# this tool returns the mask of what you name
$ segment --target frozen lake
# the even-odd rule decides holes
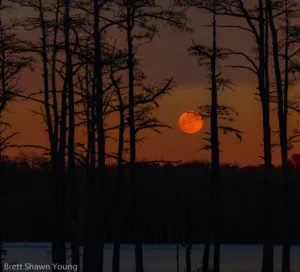
[[[260,268],[262,256],[262,247],[259,245],[222,245],[221,250],[221,272],[260,272]],[[16,262],[23,265],[19,271],[26,271],[25,267],[25,263],[30,263],[34,265],[51,265],[51,255],[48,253],[51,249],[51,245],[44,243],[5,243],[2,247],[7,250],[7,255],[2,263],[6,264]],[[157,245],[146,244],[144,247],[144,262],[145,272],[176,272],[176,245],[163,244]],[[134,272],[134,245],[122,245],[121,250],[121,272]],[[292,246],[291,253],[291,264],[292,272],[300,272],[300,246]],[[193,271],[198,271],[194,268],[200,265],[202,259],[203,245],[194,245],[192,251],[191,257],[192,261]],[[110,244],[105,245],[104,268],[105,272],[111,271],[112,255],[113,246]],[[281,258],[281,246],[275,246],[275,272],[280,272]],[[180,245],[180,271],[185,272],[185,248]],[[48,270],[45,266],[45,269],[40,269],[37,271],[44,271]]]

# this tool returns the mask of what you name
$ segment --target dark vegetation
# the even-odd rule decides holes
[[[143,227],[143,243],[186,243],[186,237],[188,225],[187,213],[188,211],[191,223],[190,237],[193,243],[204,243],[206,222],[203,216],[208,209],[209,199],[210,164],[205,162],[193,162],[180,164],[148,165],[141,162],[137,164],[137,174],[141,182],[140,192]],[[8,208],[2,210],[3,220],[1,226],[1,240],[6,242],[21,241],[51,241],[51,200],[49,192],[51,188],[51,180],[48,160],[38,157],[31,157],[21,156],[13,159],[3,159],[1,163],[1,205]],[[262,243],[263,235],[263,213],[262,166],[254,166],[240,167],[236,165],[221,165],[221,173],[223,178],[221,184],[222,214],[221,243]],[[133,225],[133,218],[130,199],[129,169],[125,169],[122,187],[120,229],[121,242],[130,243],[134,242]],[[292,214],[292,244],[300,244],[300,203],[299,186],[300,169],[295,160],[291,165],[290,173],[292,187],[291,194],[291,199],[294,208]],[[113,242],[113,197],[115,185],[116,166],[109,166],[107,172],[105,196],[105,242]],[[272,173],[272,179],[274,186],[274,243],[281,243],[281,226],[283,211],[281,202],[282,196],[282,186],[280,176],[281,169],[273,166]],[[85,173],[83,168],[77,167],[75,171],[79,185],[79,202],[80,210],[79,239],[82,244],[83,226],[83,204]],[[179,192],[179,213],[177,217],[177,192]],[[180,232],[176,232],[178,224]],[[72,233],[68,233],[68,241]]]

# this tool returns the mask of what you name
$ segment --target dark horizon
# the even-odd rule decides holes
[[[175,165],[141,165],[138,169],[138,175],[142,181],[140,185],[142,205],[146,220],[145,225],[145,235],[143,239],[144,243],[186,243],[186,211],[190,210],[192,222],[192,244],[201,244],[205,242],[205,216],[208,206],[209,175],[210,164],[206,162],[195,162]],[[50,214],[41,215],[41,210],[51,210],[51,199],[44,198],[50,188],[51,180],[49,164],[43,165],[43,160],[32,168],[28,167],[29,162],[24,157],[17,166],[17,162],[1,165],[2,181],[11,180],[1,186],[6,189],[1,192],[1,205],[14,205],[8,211],[13,217],[5,212],[1,213],[6,219],[0,232],[4,235],[9,231],[9,235],[0,239],[4,242],[39,242],[51,241],[51,224],[46,223],[51,221]],[[261,193],[261,187],[263,168],[258,166],[239,167],[235,165],[221,165],[221,171],[223,178],[222,185],[222,201],[223,225],[221,244],[262,244],[263,240],[262,226],[263,226],[261,205],[263,205],[263,199]],[[105,243],[113,242],[112,221],[113,208],[112,203],[115,186],[116,167],[108,167],[108,173],[105,192],[106,214]],[[130,211],[130,204],[125,201],[130,194],[128,190],[129,178],[129,172],[125,171],[124,178],[122,205],[126,209],[122,211],[122,243],[134,243],[132,232],[133,228],[132,215]],[[274,168],[273,179],[276,190],[276,213],[274,217],[277,226],[274,235],[274,244],[280,244],[282,210],[280,206],[280,169]],[[297,181],[300,177],[300,165],[298,161],[291,173],[291,182],[294,188],[293,203],[294,207],[300,207],[300,188]],[[296,209],[293,215],[293,237],[292,244],[300,246],[300,223],[299,218],[300,210]],[[76,171],[80,187],[85,185],[85,166],[80,166]],[[179,191],[179,215],[176,211],[177,202],[176,198]],[[234,202],[244,203],[243,208],[235,206]],[[78,188],[82,198],[85,190]],[[26,218],[30,218],[31,223],[29,227]],[[16,214],[23,215],[19,220]],[[16,227],[23,231],[15,232]],[[83,211],[83,207],[80,207],[80,215]],[[160,207],[159,214],[155,207]],[[22,196],[18,197],[21,188]],[[13,235],[21,235],[15,239]],[[84,224],[81,217],[80,225]],[[179,230],[176,229],[175,225],[179,225]]]

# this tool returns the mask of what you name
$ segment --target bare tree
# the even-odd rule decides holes
[[[20,73],[23,69],[31,67],[32,58],[27,58],[19,54],[14,51],[14,47],[16,43],[14,31],[14,25],[3,25],[1,21],[1,13],[7,9],[2,6],[2,0],[0,2],[0,71],[0,79],[1,83],[0,88],[0,164],[2,161],[2,154],[7,148],[11,147],[10,141],[17,133],[13,133],[5,135],[6,130],[10,126],[7,122],[3,121],[3,112],[8,110],[8,105],[15,97],[16,99],[15,95],[22,90],[18,85],[20,77]],[[6,253],[2,246],[2,241],[0,241],[0,271],[2,272],[3,270],[2,260]]]
[[[263,262],[262,266],[264,272],[273,271],[273,228],[272,217],[273,201],[272,197],[273,193],[270,177],[270,172],[272,164],[271,145],[270,114],[270,98],[269,81],[265,79],[268,75],[268,69],[266,69],[266,62],[265,53],[268,49],[264,42],[268,40],[265,36],[266,22],[264,16],[264,4],[262,0],[258,0],[256,7],[252,9],[246,7],[243,0],[225,1],[216,1],[217,5],[217,9],[215,12],[210,2],[204,0],[202,1],[186,1],[188,5],[195,6],[201,9],[205,9],[218,15],[234,17],[244,19],[247,25],[246,27],[239,25],[217,25],[217,27],[230,28],[237,28],[253,35],[257,47],[255,50],[258,55],[258,62],[250,55],[243,52],[228,50],[229,55],[237,55],[242,57],[251,65],[231,65],[229,67],[245,69],[252,72],[257,76],[258,82],[259,97],[262,105],[263,119],[264,156],[263,156],[265,164],[264,177],[264,213],[265,225],[264,223]],[[276,17],[280,16],[280,12],[276,12]]]
[[[139,202],[139,189],[136,172],[136,121],[135,102],[137,98],[135,94],[135,82],[137,82],[138,76],[136,72],[135,54],[137,49],[142,43],[151,41],[157,33],[157,26],[151,22],[159,20],[163,21],[179,29],[186,29],[185,24],[185,18],[183,13],[179,12],[173,12],[169,10],[161,10],[161,7],[157,6],[153,0],[147,0],[135,1],[129,0],[127,1],[117,1],[120,11],[119,16],[121,19],[118,25],[120,28],[125,30],[127,41],[127,52],[128,56],[127,60],[128,70],[128,79],[129,119],[130,149],[130,177],[132,189],[132,195],[135,230],[135,249],[136,271],[139,272],[144,272],[143,262],[142,231],[143,231],[141,217],[141,212]],[[134,45],[135,41],[137,41],[138,45]]]
[[[21,73],[23,70],[28,68],[32,70],[32,66],[33,58],[26,56],[15,50],[18,43],[16,37],[16,26],[14,23],[2,24],[0,17],[0,88],[0,163],[2,160],[3,151],[13,146],[11,144],[11,140],[18,132],[5,134],[10,125],[3,118],[3,113],[8,110],[9,105],[12,101],[17,99],[17,95],[22,92],[22,87],[19,86],[19,81],[21,77]],[[6,255],[6,251],[2,247],[2,243],[0,240],[0,271],[3,271],[2,260],[3,256]],[[0,2],[0,12],[7,11],[9,7],[2,6],[2,0]]]
[[[284,214],[283,227],[282,231],[283,235],[282,264],[282,271],[286,272],[290,272],[290,242],[291,238],[290,234],[291,230],[291,210],[290,187],[289,169],[288,160],[288,151],[290,147],[291,141],[294,137],[288,137],[288,129],[287,125],[288,121],[289,99],[289,88],[295,81],[294,71],[295,57],[299,57],[299,49],[296,47],[299,42],[299,38],[295,31],[297,27],[296,25],[292,25],[291,20],[294,17],[298,17],[296,10],[298,6],[295,1],[286,0],[275,3],[269,0],[266,0],[266,5],[268,20],[270,27],[273,48],[272,52],[274,68],[276,87],[277,94],[275,100],[277,104],[279,127],[279,135],[281,151],[283,187],[283,199]],[[284,18],[284,27],[276,27],[276,21],[280,21],[281,17],[277,18],[274,12],[275,8],[279,9]],[[280,42],[279,36],[282,29],[284,33],[283,42]]]
[[[218,120],[219,118],[231,121],[234,121],[230,116],[235,113],[234,109],[218,104],[218,89],[226,87],[230,87],[231,81],[221,77],[222,72],[217,72],[217,60],[223,60],[227,55],[227,50],[222,48],[217,48],[217,25],[216,16],[218,9],[217,2],[213,1],[210,5],[212,12],[212,18],[213,39],[211,47],[207,46],[194,44],[189,50],[191,54],[197,56],[200,64],[208,66],[210,83],[211,97],[211,104],[200,107],[201,115],[205,118],[210,118],[211,129],[210,127],[209,138],[203,138],[210,143],[202,149],[211,149],[211,179],[209,217],[207,227],[207,240],[205,243],[202,268],[202,271],[207,272],[209,271],[209,257],[211,237],[213,233],[214,241],[214,271],[219,272],[220,270],[220,227],[221,223],[220,218],[221,212],[220,193],[220,182],[219,141],[219,130],[223,131],[223,133],[234,132],[241,141],[241,132],[229,126],[220,126]]]
[[[42,104],[43,108],[42,116],[46,124],[50,147],[51,169],[53,181],[52,193],[53,201],[53,216],[52,221],[53,225],[52,248],[52,263],[65,264],[66,260],[65,245],[66,223],[65,219],[66,205],[66,194],[67,192],[65,172],[66,168],[65,157],[67,129],[67,82],[61,71],[65,68],[57,58],[57,53],[64,50],[63,43],[58,41],[58,33],[63,30],[60,18],[61,1],[57,0],[56,3],[51,2],[44,5],[42,0],[28,1],[10,0],[14,3],[23,8],[31,8],[36,12],[36,16],[26,17],[17,23],[27,31],[35,31],[39,30],[41,35],[41,42],[37,43],[29,40],[17,40],[22,47],[22,53],[35,53],[40,57],[43,74],[43,90],[23,97]],[[61,91],[57,90],[57,83],[56,79],[57,75],[61,76],[64,83]],[[58,106],[58,94],[61,93],[61,107]],[[34,98],[39,95],[43,95],[43,99]],[[61,66],[59,70],[57,63]],[[51,77],[51,85],[49,80]]]
[[[33,58],[31,57],[25,56],[16,50],[15,49],[17,42],[14,24],[10,25],[4,25],[0,24],[0,49],[1,47],[0,56],[0,66],[1,70],[0,75],[1,75],[0,82],[1,80],[0,95],[0,127],[1,125],[0,134],[0,153],[2,154],[7,148],[12,147],[10,143],[11,139],[18,133],[12,133],[6,134],[7,130],[10,126],[3,118],[3,113],[8,110],[9,103],[18,98],[17,96],[21,94],[23,88],[19,86],[19,81],[21,77],[21,73],[23,70],[28,68],[32,70],[32,66]]]
[[[195,45],[189,50],[198,57],[200,61],[203,59],[208,59],[210,68],[209,76],[211,83],[211,103],[210,122],[211,126],[210,137],[211,159],[211,206],[213,217],[211,218],[212,222],[211,229],[213,230],[214,238],[214,272],[220,272],[220,245],[219,236],[220,214],[220,191],[219,187],[220,181],[219,156],[219,149],[218,122],[217,113],[218,109],[217,94],[217,72],[216,63],[218,55],[217,56],[216,27],[216,4],[214,0],[213,5],[213,21],[212,25],[213,29],[213,44],[211,49],[208,47]],[[209,268],[209,242],[207,242],[204,254],[202,269],[205,272],[207,272]],[[207,234],[208,240],[210,240],[211,234]]]
[[[115,202],[115,211],[114,234],[114,244],[113,261],[113,265],[112,272],[120,272],[120,247],[121,243],[120,238],[120,218],[121,210],[120,212],[121,207],[120,202],[121,198],[122,186],[122,181],[124,170],[124,139],[125,125],[126,127],[125,120],[124,99],[123,99],[120,85],[119,84],[121,78],[115,79],[113,71],[111,74],[111,79],[115,87],[115,91],[117,92],[118,101],[119,105],[119,136],[118,140],[117,163],[117,169]]]
[[[68,166],[68,178],[70,191],[71,205],[71,238],[72,264],[75,265],[79,271],[80,269],[80,255],[79,251],[78,230],[78,201],[76,181],[74,172],[75,168],[75,120],[74,97],[73,74],[73,64],[70,46],[70,23],[71,19],[70,14],[70,4],[69,0],[64,0],[64,17],[63,21],[64,29],[64,35],[66,62],[66,79],[68,94],[67,93],[68,101]]]

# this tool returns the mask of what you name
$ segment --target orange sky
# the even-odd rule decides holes
[[[204,132],[209,130],[209,122],[205,121],[203,129],[194,135],[185,134],[179,130],[178,121],[180,114],[186,110],[196,110],[199,106],[209,103],[209,92],[205,89],[208,85],[205,68],[198,67],[196,58],[188,56],[187,48],[191,45],[191,38],[200,43],[210,44],[211,34],[209,28],[200,26],[211,22],[208,16],[193,11],[188,13],[191,19],[190,25],[196,29],[194,34],[171,33],[167,31],[161,31],[161,35],[154,42],[143,47],[139,55],[143,58],[143,67],[148,76],[148,82],[158,82],[174,75],[178,87],[172,91],[170,96],[166,96],[163,100],[157,114],[161,121],[173,126],[173,130],[165,129],[161,135],[150,132],[146,133],[148,138],[143,144],[138,146],[138,159],[178,160],[209,159],[209,151],[194,152],[206,143],[200,138],[204,137]],[[235,92],[229,90],[219,92],[219,102],[235,108],[239,113],[238,119],[232,126],[244,132],[242,144],[234,135],[221,135],[220,140],[222,152],[220,156],[222,162],[235,163],[243,165],[261,163],[262,150],[262,125],[260,103],[254,100],[257,83],[255,77],[245,70],[234,70],[226,69],[224,75],[231,78],[236,85]],[[40,117],[33,115],[28,109],[40,106],[29,102],[19,103],[15,102],[9,105],[9,113],[5,113],[3,117],[12,124],[12,131],[20,131],[19,135],[15,137],[14,142],[20,144],[33,144],[48,145],[47,136],[44,125]],[[253,44],[253,39],[249,35],[237,30],[229,30],[223,29],[219,31],[218,41],[219,45],[248,53],[250,48]],[[37,71],[24,73],[21,82],[27,93],[39,91],[42,81],[41,72]],[[296,127],[297,115],[293,114],[290,118],[290,131]],[[272,129],[276,129],[277,119],[277,112],[272,111]],[[274,164],[280,163],[279,148],[274,151]],[[16,149],[8,151],[11,155],[15,155],[21,150]],[[291,153],[300,152],[297,146]],[[234,21],[221,19],[228,24]],[[115,148],[110,144],[109,149]]]

